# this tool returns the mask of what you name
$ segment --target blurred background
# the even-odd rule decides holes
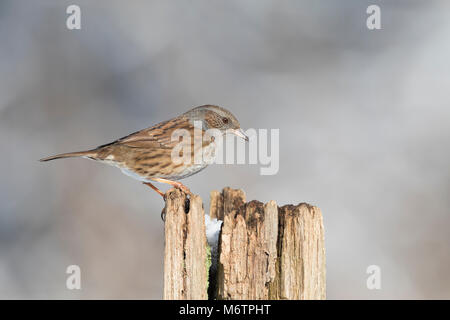
[[[257,165],[214,165],[182,182],[208,202],[210,190],[229,186],[246,190],[248,200],[276,200],[279,205],[306,201],[322,208],[326,232],[327,268],[327,295],[329,299],[413,299],[450,298],[450,209],[450,177],[449,154],[450,132],[450,40],[450,3],[446,1],[326,1],[274,0],[192,1],[0,1],[0,135],[1,154],[0,207],[0,299],[35,299],[120,298],[157,299],[162,297],[163,225],[159,215],[164,204],[156,193],[111,167],[77,158],[41,164],[38,159],[52,154],[91,148],[172,117],[200,104],[217,104],[232,110],[244,128],[280,128],[280,170],[276,176],[261,176]],[[66,268],[73,263],[81,267],[82,290],[66,290]],[[81,6],[81,30],[66,29],[66,7],[72,4]],[[368,31],[366,8],[371,4],[380,5],[382,30]],[[366,289],[366,267],[375,264],[381,268],[381,290]]]

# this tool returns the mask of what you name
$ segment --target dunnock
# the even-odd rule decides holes
[[[65,153],[41,159],[40,161],[46,161],[63,158],[76,157],[82,157],[98,161],[118,167],[125,174],[143,182],[164,197],[164,193],[154,186],[151,182],[153,181],[170,184],[186,193],[190,194],[189,189],[181,183],[177,181],[197,173],[213,162],[217,146],[212,135],[209,139],[202,139],[200,144],[194,143],[194,139],[188,140],[191,148],[178,150],[180,143],[180,139],[173,139],[173,133],[178,129],[183,129],[190,134],[190,137],[194,137],[194,128],[201,124],[201,131],[202,137],[207,129],[214,129],[222,135],[229,132],[248,141],[248,137],[243,132],[237,119],[226,109],[212,105],[205,105],[194,108],[179,116],[134,133],[112,142],[87,151]],[[173,154],[180,155],[184,150],[191,150],[187,161],[174,161]],[[200,160],[194,161],[200,151],[202,153]]]

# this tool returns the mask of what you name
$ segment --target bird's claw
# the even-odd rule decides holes
[[[165,221],[166,215],[166,211],[165,207],[164,207],[161,212],[161,218],[164,223]]]

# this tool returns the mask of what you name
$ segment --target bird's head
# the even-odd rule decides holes
[[[220,130],[223,134],[227,133],[231,133],[235,135],[248,141],[248,138],[241,128],[239,122],[233,114],[229,111],[221,107],[213,105],[204,105],[192,109],[184,114],[192,121],[201,121],[203,126],[203,130],[212,129],[216,129]]]

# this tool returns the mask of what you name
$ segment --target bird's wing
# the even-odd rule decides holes
[[[186,117],[178,117],[170,120],[165,121],[153,126],[136,132],[121,138],[108,144],[97,147],[102,148],[116,144],[125,145],[129,147],[138,148],[161,149],[172,149],[180,141],[172,141],[172,135],[175,130],[180,129],[185,129],[192,133],[193,127]]]

